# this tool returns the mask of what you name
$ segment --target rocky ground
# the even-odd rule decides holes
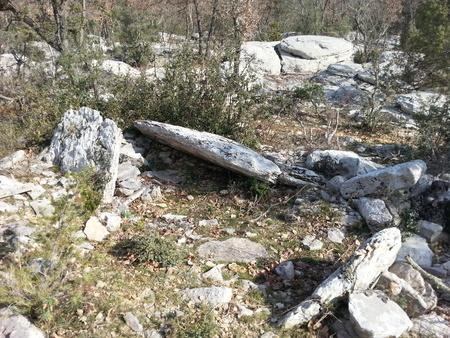
[[[120,131],[114,122],[87,108],[67,112],[57,129],[51,144],[42,154],[20,151],[0,160],[1,305],[0,332],[7,337],[134,337],[327,337],[448,336],[450,315],[445,285],[450,286],[450,258],[448,224],[450,175],[447,162],[415,159],[410,147],[418,130],[410,113],[427,107],[423,103],[442,99],[429,92],[399,94],[382,109],[388,128],[368,132],[362,127],[367,104],[376,94],[385,97],[373,84],[373,68],[346,62],[317,73],[310,82],[323,84],[326,101],[282,102],[272,109],[272,116],[252,122],[260,143],[255,153],[229,140],[152,122],[138,122],[135,129]],[[295,58],[283,49],[285,59],[272,58],[271,75],[263,59],[260,64],[267,90],[284,98],[290,90],[312,76],[278,75],[282,65],[285,71],[305,67],[306,60]],[[394,70],[388,53],[381,57],[384,65],[383,81],[389,81]],[[407,255],[432,277],[427,276],[406,262]],[[324,59],[307,64],[314,71],[323,68]],[[334,56],[326,62],[345,62],[346,54],[342,60]]]

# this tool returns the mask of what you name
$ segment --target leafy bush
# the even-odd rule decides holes
[[[423,154],[429,155],[433,158],[437,158],[443,155],[449,157],[450,145],[450,101],[447,97],[447,101],[442,105],[431,105],[429,110],[414,114],[415,119],[419,128],[418,131],[418,137],[416,141],[418,150]]]
[[[185,256],[181,249],[176,247],[172,242],[155,234],[151,234],[143,236],[138,236],[119,243],[115,246],[115,250],[123,252],[125,257],[134,263],[143,264],[156,264],[162,267],[169,267],[179,265]]]

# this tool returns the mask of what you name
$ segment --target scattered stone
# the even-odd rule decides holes
[[[419,336],[426,337],[430,336],[438,338],[448,338],[449,328],[449,321],[440,316],[436,314],[432,313],[433,314],[427,314],[417,318],[413,319],[413,326],[412,331],[418,334]]]
[[[245,238],[231,238],[224,241],[213,241],[205,243],[199,246],[198,251],[199,256],[203,258],[207,258],[213,261],[240,262],[253,262],[260,258],[268,257],[268,254],[266,250],[261,244],[253,242]]]
[[[142,186],[143,185],[141,181],[134,179],[127,179],[129,180],[120,181],[119,184],[120,187],[126,189],[133,191],[135,191],[139,190]]]
[[[158,186],[153,186],[155,185],[150,186],[146,185],[144,191],[140,197],[140,199],[144,202],[154,202],[158,201],[163,197],[162,195],[161,188]]]
[[[111,202],[114,194],[119,158],[120,136],[120,131],[114,122],[109,119],[103,119],[99,112],[83,106],[79,111],[69,110],[65,113],[55,132],[50,145],[44,153],[44,159],[48,162],[58,165],[63,173],[71,172],[78,172],[85,168],[90,167],[98,169],[104,172],[104,176],[108,180],[105,185],[103,197],[104,202]]]
[[[217,307],[228,303],[231,301],[233,292],[231,288],[225,287],[216,286],[212,287],[198,288],[188,289],[180,291],[181,296],[186,299],[191,300],[195,302],[202,303],[212,308],[216,308]]]
[[[91,216],[85,225],[84,232],[85,233],[88,240],[93,241],[103,241],[105,237],[109,235],[109,233],[106,227],[102,225],[98,218],[94,216]]]
[[[353,201],[361,215],[363,217],[371,231],[376,232],[383,229],[393,221],[393,218],[386,205],[384,201],[379,199],[373,199],[365,197],[362,197]]]
[[[421,159],[409,162],[400,164],[390,167],[373,171],[366,174],[360,175],[352,178],[343,183],[341,187],[341,193],[344,198],[356,198],[378,193],[382,194],[387,191],[396,190],[406,190],[414,186],[425,172],[427,168],[426,164]]]
[[[43,195],[46,191],[42,186],[38,185],[35,185],[32,190],[27,192],[28,196],[29,195],[32,200],[35,200],[39,197]]]
[[[327,233],[328,237],[329,240],[334,243],[342,243],[345,238],[345,235],[343,231],[342,230],[333,228],[334,229],[329,229]]]
[[[2,337],[19,338],[44,338],[46,337],[44,333],[30,322],[27,318],[19,314],[15,314],[10,308],[4,308],[0,310],[0,333]]]
[[[294,280],[295,276],[294,265],[291,261],[281,262],[275,269],[275,272],[284,280],[285,280],[289,281]]]
[[[21,162],[25,159],[26,155],[24,150],[19,150],[1,159],[0,160],[0,169],[9,169],[13,168],[16,165]]]
[[[326,184],[327,188],[331,190],[332,192],[336,194],[340,193],[340,190],[342,185],[347,179],[344,177],[340,175],[337,175],[330,179]]]
[[[429,283],[425,281],[419,272],[406,263],[396,262],[388,269],[390,270],[383,273],[377,285],[381,286],[391,294],[391,299],[396,302],[402,305],[403,310],[411,317],[415,317],[428,312],[435,308],[437,303],[437,295]]]
[[[30,191],[34,188],[34,185],[30,183],[25,184],[21,183],[14,179],[6,176],[0,175],[0,187],[1,185],[0,194],[0,199],[2,198],[11,196],[19,194]]]
[[[141,332],[143,331],[143,327],[136,316],[129,312],[128,311],[123,317],[126,323],[133,331],[137,332]]]
[[[350,291],[357,292],[361,292],[367,290],[383,271],[385,271],[392,265],[401,246],[401,234],[398,228],[388,228],[377,233],[362,244],[345,263],[316,288],[312,295],[287,314],[279,323],[285,328],[303,325],[320,314],[326,304],[334,303]]]
[[[237,172],[246,176],[255,177],[270,183],[275,183],[280,175],[281,171],[276,164],[268,160],[239,143],[221,136],[172,125],[151,121],[139,121],[134,123],[134,126],[146,135],[157,140],[162,143],[167,144],[177,149],[201,158],[230,170]]]
[[[147,162],[143,156],[144,152],[145,154],[145,149],[138,146],[132,143],[128,142],[126,142],[120,149],[120,162],[129,162],[134,165],[138,167],[145,165]]]
[[[9,204],[10,203],[2,202],[0,200],[0,212],[16,212],[20,209],[15,205]]]
[[[439,237],[443,231],[443,227],[438,224],[430,222],[424,220],[420,220],[418,223],[419,231],[420,236],[424,237],[427,241],[432,243],[438,241]]]
[[[163,335],[159,332],[154,330],[152,331],[147,331],[144,333],[144,337],[147,338],[163,338]]]
[[[327,71],[328,72],[334,75],[345,77],[352,77],[356,75],[358,73],[363,71],[363,68],[361,64],[357,64],[353,63],[354,64],[332,64],[328,66]]]
[[[437,93],[431,92],[414,92],[416,93],[403,94],[398,96],[396,101],[403,111],[409,114],[419,114],[417,113],[428,114],[432,106],[435,106],[441,108],[444,106],[446,100],[445,96]]]
[[[162,219],[167,222],[180,222],[185,220],[189,217],[182,215],[176,215],[170,214],[166,214],[161,216]]]
[[[320,171],[321,172],[334,173],[349,178],[359,175],[365,174],[374,171],[383,167],[383,166],[364,159],[355,153],[350,151],[330,150],[317,150],[308,155],[306,162],[306,166],[311,169]]]
[[[213,266],[211,269],[206,272],[202,274],[202,277],[206,279],[210,279],[216,281],[223,281],[223,277],[222,275],[221,268],[225,265],[223,264],[220,264]]]
[[[37,229],[34,227],[30,227],[25,225],[17,224],[12,224],[8,226],[10,231],[16,235],[17,236],[31,236]]]
[[[266,332],[259,337],[262,338],[274,338],[278,336],[274,333],[270,331],[268,332]]]
[[[146,176],[157,179],[164,182],[174,184],[178,184],[184,181],[183,177],[180,175],[179,171],[170,169],[166,169],[166,170],[153,171],[149,171],[145,172]]]
[[[306,248],[313,251],[316,250],[320,250],[323,246],[323,242],[319,241],[321,240],[316,239],[316,237],[312,235],[307,235],[309,236],[305,236],[301,242]]]
[[[120,182],[128,180],[133,179],[140,175],[140,170],[130,162],[126,162],[119,164],[118,167],[117,181]]]
[[[113,232],[119,230],[121,225],[122,220],[120,216],[116,214],[105,212],[99,213],[99,217],[102,221],[106,222],[106,228],[109,232]]]
[[[43,200],[38,200],[30,202],[30,205],[36,214],[36,215],[40,216],[44,216],[44,217],[53,215],[55,211],[55,209],[51,203],[52,202],[48,199],[41,199]]]
[[[237,311],[239,316],[253,316],[254,312],[254,311],[249,309],[242,305],[238,304],[235,306],[237,307]]]
[[[412,236],[407,238],[402,244],[401,248],[398,253],[396,261],[404,262],[406,261],[405,256],[410,255],[414,262],[423,267],[430,267],[432,264],[432,259],[434,255],[433,251],[429,248],[425,239],[415,234]]]
[[[388,337],[393,336],[398,337],[411,328],[413,324],[404,311],[396,303],[392,301],[385,295],[374,292],[366,293],[351,293],[349,297],[349,306],[350,318],[355,326],[355,330],[360,337]]]
[[[198,222],[198,225],[201,226],[212,226],[210,227],[218,226],[219,224],[218,220],[216,219],[212,219],[210,220],[202,220]]]

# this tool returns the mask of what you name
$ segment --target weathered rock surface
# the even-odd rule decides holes
[[[352,63],[350,64],[332,64],[327,67],[327,71],[331,74],[343,77],[352,77],[356,75],[358,73],[363,71],[363,68],[361,64],[358,64]]]
[[[199,256],[214,261],[226,261],[251,262],[255,261],[259,258],[264,258],[269,256],[266,250],[261,244],[253,242],[244,238],[231,238],[222,242],[218,241],[213,241],[205,243],[199,246],[198,251]]]
[[[370,337],[377,338],[394,336],[398,337],[411,328],[413,324],[404,311],[394,302],[381,293],[372,292],[368,294],[362,293],[351,293],[349,297],[349,307],[350,317],[355,326],[355,330],[359,337]]]
[[[432,106],[435,106],[441,109],[444,105],[446,100],[445,96],[432,92],[413,92],[415,93],[404,94],[397,96],[397,103],[403,111],[409,114],[415,114],[419,113],[428,114]]]
[[[404,262],[406,261],[405,257],[408,255],[419,265],[423,267],[430,267],[432,264],[432,259],[434,255],[433,251],[429,248],[425,239],[415,234],[412,236],[407,238],[402,244],[401,248],[398,253],[396,261]]]
[[[102,241],[109,233],[106,227],[102,225],[98,218],[94,216],[91,216],[85,225],[84,232],[88,240],[95,241]]]
[[[413,326],[412,331],[416,333],[421,337],[425,337],[448,338],[449,336],[449,321],[442,317],[436,314],[432,313],[413,319]]]
[[[0,194],[0,198],[2,198],[30,191],[34,188],[34,185],[30,183],[23,183],[19,182],[13,178],[10,178],[6,176],[0,175],[0,187],[1,185]]]
[[[370,230],[374,232],[381,230],[390,224],[393,220],[392,216],[384,201],[380,199],[375,199],[363,197],[353,201],[356,206],[358,211],[366,222]]]
[[[275,48],[278,42],[271,42],[249,41],[250,42],[245,42],[241,45],[240,58],[241,72],[248,68],[255,73],[267,75],[280,75],[281,67],[280,59],[277,54]]]
[[[119,160],[119,152],[120,146],[119,139],[120,132],[114,121],[107,119],[103,119],[99,112],[83,106],[79,111],[72,110],[68,110],[64,115],[56,130],[50,146],[47,150],[44,157],[45,160],[59,166],[63,174],[70,171],[77,172],[88,167],[96,168],[101,170],[107,178],[103,196],[104,202],[110,202],[114,194],[115,185],[117,177],[117,168]]]
[[[355,153],[350,151],[330,150],[316,150],[307,156],[306,164],[307,168],[319,170],[322,172],[333,172],[342,176],[349,178],[371,172],[375,170],[383,168],[383,166],[368,160],[362,158]]]
[[[354,198],[361,197],[376,193],[382,194],[392,190],[405,190],[413,187],[425,172],[427,168],[426,164],[421,160],[416,160],[410,162],[399,164],[388,168],[380,169],[361,175],[354,177],[343,183],[341,187],[341,195],[345,198]]]
[[[134,123],[135,127],[144,134],[174,148],[193,155],[243,175],[257,178],[270,183],[275,183],[282,172],[277,165],[239,143],[221,136],[205,132],[201,132],[186,128],[152,121],[139,121]]]
[[[9,169],[24,160],[26,155],[24,150],[19,150],[10,155],[5,157],[0,160],[0,169]]]
[[[304,324],[321,313],[322,306],[335,301],[351,290],[355,292],[361,292],[367,290],[380,274],[385,271],[392,265],[401,246],[401,236],[400,231],[396,228],[389,228],[381,231],[374,235],[360,246],[347,261],[347,262],[320,284],[309,298],[300,304],[283,318],[280,323],[283,327],[288,328]]]
[[[4,308],[0,310],[0,334],[2,337],[19,338],[45,338],[45,334],[39,329],[35,326],[25,317],[21,315],[15,313],[8,308]]]
[[[354,49],[353,44],[343,39],[326,36],[321,36],[306,35],[302,36],[294,36],[283,39],[280,44],[280,49],[286,52],[304,59],[321,59],[331,57],[335,57],[337,62],[347,60],[353,55]]]
[[[428,241],[432,243],[437,241],[443,230],[443,228],[441,225],[423,220],[420,220],[418,223],[419,230],[419,234]]]
[[[188,289],[180,291],[181,296],[187,299],[195,302],[202,303],[212,308],[214,308],[228,303],[232,300],[233,290],[227,287],[223,287],[215,286],[217,287],[212,287],[198,288]]]
[[[137,332],[141,332],[143,331],[143,327],[140,323],[137,317],[133,314],[129,312],[128,312],[123,317],[126,323],[133,331]]]

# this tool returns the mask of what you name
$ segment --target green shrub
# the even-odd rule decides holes
[[[169,240],[154,234],[151,234],[143,236],[139,236],[129,239],[117,244],[114,249],[124,254],[125,257],[134,263],[143,264],[152,264],[156,263],[162,267],[170,267],[175,266],[181,263],[185,256],[181,249],[177,247]]]

